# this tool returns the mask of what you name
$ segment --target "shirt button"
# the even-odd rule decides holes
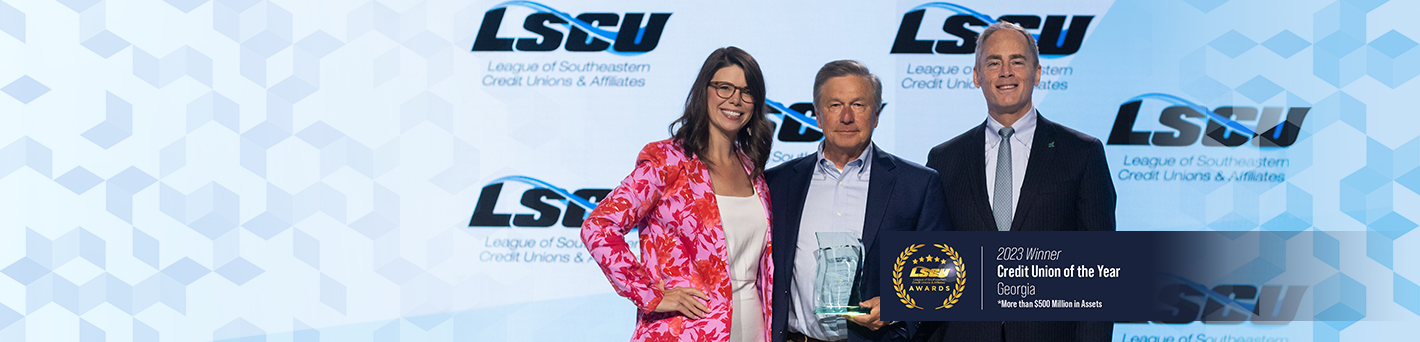
[[[837,213],[838,216],[842,216],[842,213],[840,212]]]

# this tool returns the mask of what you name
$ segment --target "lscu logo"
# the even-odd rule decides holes
[[[1044,58],[1059,57],[1076,53],[1081,47],[1086,31],[1094,16],[1090,15],[1047,15],[1043,18],[1036,15],[1004,15],[994,19],[989,16],[960,5],[942,2],[934,2],[918,6],[904,14],[890,54],[974,54],[978,32],[986,27],[999,21],[1015,23],[1030,31],[1037,32],[1032,34],[1037,39],[1040,55]],[[940,25],[942,31],[960,39],[936,40],[918,40],[917,36],[922,27],[926,11],[933,8],[951,11],[958,14],[947,17]],[[929,23],[929,27],[937,27],[938,23]],[[967,27],[978,27],[974,30]]]
[[[623,14],[595,12],[579,14],[575,17],[542,4],[529,1],[507,1],[494,6],[486,12],[471,51],[552,51],[562,46],[566,51],[581,52],[597,52],[609,49],[618,54],[641,54],[655,49],[671,13],[651,13],[644,27],[641,22],[647,17],[647,13],[627,13]],[[538,12],[526,16],[522,28],[541,37],[504,38],[499,36],[500,27],[509,6],[527,7]],[[564,46],[564,32],[552,28],[547,24],[559,24],[566,27],[566,37]],[[616,32],[602,28],[619,28]]]
[[[1308,286],[1296,285],[1285,286],[1279,285],[1266,285],[1260,286],[1244,284],[1217,285],[1211,289],[1204,285],[1181,277],[1173,276],[1179,283],[1164,286],[1158,294],[1158,301],[1165,306],[1158,314],[1168,318],[1154,323],[1175,324],[1185,324],[1197,321],[1207,324],[1238,324],[1249,320],[1254,324],[1287,324],[1295,318]]]
[[[541,180],[524,176],[508,176],[493,180],[483,187],[468,226],[482,228],[523,227],[535,228],[550,227],[560,222],[562,226],[570,228],[580,228],[584,220],[595,207],[597,203],[610,193],[611,189],[588,188],[570,192]],[[523,206],[537,212],[537,214],[509,214],[495,213],[495,208],[506,182],[514,182],[527,184],[534,187],[523,192],[520,202]],[[565,210],[547,202],[548,200],[561,201],[565,206]]]
[[[922,277],[933,278],[945,278],[952,274],[952,269],[944,267],[936,268],[921,266],[914,266],[909,275],[909,277],[918,278]]]
[[[1252,145],[1260,147],[1288,147],[1296,142],[1302,125],[1311,107],[1287,107],[1285,121],[1282,117],[1284,111],[1282,107],[1264,107],[1260,110],[1252,107],[1224,106],[1210,111],[1205,107],[1173,95],[1154,93],[1148,93],[1131,98],[1121,105],[1107,143],[1113,145],[1189,146],[1200,142],[1205,146],[1219,146],[1236,147],[1252,141]],[[1157,122],[1175,131],[1134,131],[1143,100],[1157,100],[1173,105],[1162,109]],[[1239,121],[1255,121],[1256,125],[1250,128]],[[1207,122],[1200,125],[1199,120]]]

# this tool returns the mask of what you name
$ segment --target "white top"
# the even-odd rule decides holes
[[[767,217],[759,196],[755,195],[744,197],[739,197],[716,195],[717,203],[721,218],[721,222],[724,229],[728,256],[728,262],[731,268],[730,280],[754,281],[757,277],[758,269],[758,263],[764,247],[768,225]]]
[[[1014,132],[1011,138],[1012,180],[1012,211],[1019,207],[1018,202],[1022,186],[1027,169],[1038,116],[1036,111],[1033,107],[1027,114],[1023,116],[1012,125]],[[1002,139],[999,130],[1005,126],[988,115],[987,128],[985,134],[985,167],[983,171],[986,176],[988,203],[994,203],[995,189],[995,175],[997,156],[997,149]]]
[[[764,250],[768,221],[762,202],[757,194],[745,197],[722,196],[717,194],[716,198],[726,242],[732,290],[732,321],[730,329],[730,342],[753,342],[764,341],[764,317],[758,292],[754,284],[759,270],[759,262]]]

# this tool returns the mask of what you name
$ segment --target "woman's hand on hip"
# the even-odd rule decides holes
[[[678,312],[687,317],[694,319],[698,319],[703,318],[708,311],[708,306],[703,302],[708,298],[704,293],[692,287],[681,287],[666,289],[663,281],[658,281],[656,287],[663,295],[661,301],[653,311],[656,312]]]

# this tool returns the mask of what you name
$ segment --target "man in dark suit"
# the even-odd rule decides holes
[[[773,208],[774,280],[772,327],[775,341],[904,341],[912,336],[916,326],[910,322],[884,322],[879,319],[879,254],[876,238],[881,231],[948,230],[940,209],[944,204],[936,172],[887,153],[872,144],[871,137],[882,108],[881,81],[859,62],[843,60],[827,63],[817,74],[814,86],[814,105],[824,137],[818,153],[786,162],[765,172]],[[830,246],[818,246],[817,233],[845,233],[860,239],[865,251],[862,275],[854,284],[849,304],[871,309],[869,314],[846,317],[814,314],[815,298],[816,251]]]
[[[927,166],[939,172],[946,198],[945,213],[957,230],[1041,231],[1114,231],[1116,197],[1102,144],[1099,140],[1041,117],[1031,101],[1032,90],[1038,83],[1041,70],[1036,42],[1030,34],[1018,25],[1002,21],[988,27],[978,37],[973,81],[984,93],[989,116],[982,124],[930,150]],[[1112,333],[1112,323],[1108,322],[939,322],[923,323],[920,335],[936,341],[1108,341]]]

